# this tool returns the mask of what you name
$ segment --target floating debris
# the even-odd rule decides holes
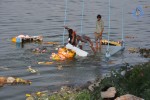
[[[131,53],[140,53],[143,57],[148,58],[150,58],[150,49],[144,48],[128,48],[128,51]]]
[[[62,65],[58,65],[57,69],[59,70],[63,70],[63,66]]]
[[[77,54],[75,52],[70,49],[68,49],[64,47],[65,48],[60,48],[58,49],[58,53],[56,54],[57,53],[52,53],[50,57],[50,59],[55,60],[59,61],[57,60],[63,60],[70,59],[75,58],[73,57]]]
[[[43,44],[51,44],[56,45],[61,43],[55,42],[43,42]]]
[[[111,64],[115,64],[115,61],[113,60],[111,60],[107,63]]]
[[[139,5],[139,6],[135,8],[132,12],[133,17],[138,18],[144,15],[144,10],[143,12],[142,6]]]
[[[132,39],[136,37],[132,36],[127,36],[124,38],[129,38]]]
[[[2,86],[6,84],[11,85],[25,84],[26,84],[30,85],[32,82],[28,80],[25,80],[21,78],[11,77],[6,77],[0,76],[0,86]]]
[[[144,6],[144,8],[150,8],[150,6]]]
[[[45,53],[49,51],[44,47],[45,48],[36,48],[31,51],[34,53]]]
[[[0,70],[8,70],[11,69],[5,66],[0,66]]]
[[[128,48],[128,51],[131,53],[138,53],[139,52],[139,48],[135,48],[131,47],[132,48]]]
[[[54,63],[52,62],[47,62],[41,61],[43,62],[38,62],[39,65],[50,65]]]
[[[21,78],[15,78],[15,80],[10,84],[13,85],[17,84],[15,85],[20,84],[26,84],[30,85],[32,82],[28,80],[25,80]]]
[[[150,49],[145,48],[141,48],[140,50],[139,48],[139,53],[146,58],[150,58]]]
[[[0,77],[0,86],[2,86],[6,84],[7,83],[7,79],[4,77]]]
[[[39,42],[43,41],[43,36],[35,36],[23,35],[19,35],[17,36],[12,38],[11,41],[15,43],[24,43],[35,42]]]
[[[32,66],[28,66],[27,72],[28,71],[32,73],[37,73],[39,71],[30,67]]]
[[[55,50],[58,50],[60,48],[55,48]]]

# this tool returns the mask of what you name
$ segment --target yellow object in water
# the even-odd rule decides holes
[[[47,65],[53,64],[53,62],[38,62],[38,64]]]
[[[36,92],[37,97],[38,96],[40,96],[44,93],[40,92]]]
[[[109,44],[112,45],[117,46],[121,46],[121,43],[113,41],[109,41]],[[102,40],[102,45],[107,45],[108,44],[108,40]]]
[[[52,53],[51,57],[49,57],[53,60],[62,60],[74,58],[74,57],[76,53],[73,51],[69,49],[65,48],[59,48],[58,53],[59,54]]]
[[[67,52],[65,56],[67,58],[73,58],[75,56],[75,52],[69,49],[67,49]]]
[[[57,42],[43,42],[43,44],[54,44],[55,45],[60,43]]]
[[[52,54],[50,58],[53,60],[62,60],[60,55],[53,53]]]
[[[26,97],[30,97],[31,95],[30,94],[26,94]]]
[[[28,80],[26,80],[19,78],[15,78],[15,81],[11,84],[29,84],[29,86],[32,82]]]
[[[16,43],[16,37],[13,37],[11,40],[11,41]]]

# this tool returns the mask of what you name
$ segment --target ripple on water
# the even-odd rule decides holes
[[[63,40],[64,24],[64,18],[65,4],[63,0],[1,0],[0,1],[0,50],[0,66],[4,66],[4,70],[0,68],[0,75],[4,76],[13,76],[20,77],[24,79],[31,80],[32,84],[29,86],[17,85],[19,86],[7,86],[1,87],[0,94],[0,98],[3,100],[25,100],[25,93],[32,93],[37,91],[50,90],[54,90],[60,88],[60,86],[65,84],[69,85],[71,84],[75,85],[79,84],[83,84],[88,81],[100,77],[105,73],[109,73],[112,68],[119,68],[123,62],[127,62],[133,64],[148,61],[137,54],[129,54],[127,48],[134,47],[149,47],[149,40],[150,34],[149,25],[150,13],[148,9],[144,9],[144,16],[137,19],[133,18],[131,10],[137,6],[136,2],[137,3],[143,5],[149,4],[149,0],[144,0],[135,2],[130,0],[128,0],[124,3],[129,6],[124,7],[124,30],[125,36],[134,36],[137,38],[129,39],[125,39],[126,44],[126,48],[123,54],[119,54],[111,58],[109,64],[105,59],[105,55],[106,47],[104,48],[103,53],[98,52],[95,56],[87,44],[84,49],[89,52],[89,56],[85,58],[78,57],[73,60],[57,62],[56,61],[51,65],[38,65],[37,62],[44,61],[53,61],[49,59],[52,52],[57,53],[56,49],[58,45],[50,45],[29,43],[22,46],[11,43],[11,38],[20,34],[31,35],[44,35],[44,41],[56,42],[60,42],[62,44]],[[108,33],[108,29],[109,25],[108,20],[108,0],[96,1],[90,0],[87,2],[85,2],[84,16],[83,21],[83,32],[92,38],[92,41],[94,41],[94,35],[93,35],[96,19],[98,12],[101,14],[104,21],[104,27],[105,25],[104,33]],[[121,39],[122,26],[121,13],[121,1],[114,0],[111,3],[111,7],[110,40],[114,40],[116,41]],[[81,35],[81,14],[82,2],[77,0],[73,0],[68,2],[67,16],[66,25],[74,29],[77,33]],[[32,52],[32,49],[45,46],[50,52],[43,54],[36,54]],[[27,66],[31,66],[32,68],[37,69],[40,73],[31,73],[27,71]],[[64,39],[67,43],[67,33],[66,31]],[[108,34],[104,34],[104,38],[107,39]],[[62,66],[61,70],[58,69],[58,66]],[[5,70],[7,68],[10,70]]]

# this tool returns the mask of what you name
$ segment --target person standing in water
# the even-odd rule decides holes
[[[96,46],[96,50],[101,49],[102,43],[102,34],[104,30],[104,23],[102,19],[101,20],[101,15],[98,14],[97,17],[96,25],[96,29],[94,33],[95,37]]]

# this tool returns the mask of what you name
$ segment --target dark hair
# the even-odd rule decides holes
[[[101,18],[101,15],[97,15],[97,18]]]
[[[72,39],[73,30],[71,29],[68,30],[69,36],[69,38]]]
[[[69,34],[72,34],[74,32],[72,31],[74,30],[70,29],[68,30]]]
[[[70,43],[75,46],[76,46],[76,38],[76,34],[73,34],[73,29],[69,29],[68,31],[70,40],[69,39],[69,43]],[[72,43],[73,36],[71,35],[75,35],[74,37],[74,41]]]

